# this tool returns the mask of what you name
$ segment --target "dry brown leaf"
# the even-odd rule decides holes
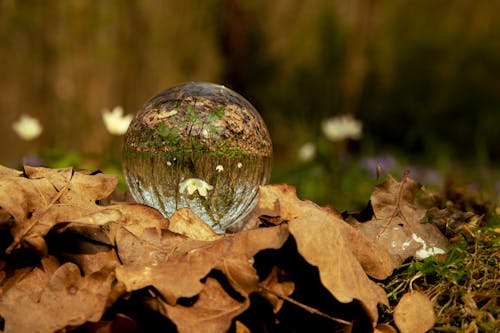
[[[450,205],[442,209],[435,207],[431,207],[427,212],[427,219],[434,224],[450,239],[464,229],[473,230],[477,229],[481,223],[483,217],[467,210],[467,212]]]
[[[376,326],[374,330],[374,333],[397,333],[397,330],[393,327],[388,324],[381,324]]]
[[[27,267],[16,269],[13,273],[9,274],[9,278],[3,282],[0,291],[0,296],[8,292],[12,288],[25,289],[27,293],[31,296],[33,300],[37,300],[43,291],[51,276],[60,266],[58,259],[52,256],[46,256],[40,262],[40,267],[35,268]]]
[[[448,247],[448,241],[434,224],[422,223],[427,210],[415,203],[415,195],[421,186],[406,175],[405,175],[400,183],[388,176],[386,181],[376,186],[372,192],[371,199],[374,215],[370,221],[361,223],[355,222],[354,226],[372,239],[376,239],[387,248],[391,254],[394,267],[398,266],[410,257],[423,258],[430,255],[444,253]]]
[[[8,168],[4,166],[0,165],[0,178],[9,177],[18,177],[22,176],[23,172],[15,169]]]
[[[173,232],[184,235],[191,239],[208,241],[222,238],[224,236],[216,234],[211,227],[197,216],[191,209],[187,208],[180,208],[174,212],[170,218],[170,223],[168,229]]]
[[[175,323],[179,333],[204,332],[211,333],[227,332],[231,325],[233,319],[247,309],[249,305],[249,299],[247,298],[242,302],[237,301],[226,292],[217,280],[209,277],[207,278],[196,302],[190,306],[177,305],[173,306],[165,303],[165,314]]]
[[[168,226],[168,219],[164,218],[157,210],[147,206],[138,204],[116,204],[103,207],[96,207],[96,211],[90,214],[74,219],[69,220],[62,225],[57,227],[59,232],[71,231],[78,234],[98,242],[110,245],[115,245],[115,239],[118,229],[123,227],[135,235],[141,236],[144,230],[152,228],[160,232],[160,229]]]
[[[95,243],[84,240],[71,240],[75,243],[74,246],[79,251],[71,252],[63,252],[60,256],[78,265],[84,275],[88,275],[95,272],[99,271],[104,267],[111,265],[117,266],[120,264],[115,249],[108,246]]]
[[[284,297],[290,296],[293,292],[295,288],[295,283],[287,277],[285,272],[281,269],[275,266],[273,266],[272,270],[266,278],[261,282],[261,286],[264,286],[266,290],[270,290],[274,292],[273,293],[262,291],[261,295],[266,298],[273,307],[273,312],[278,313],[282,306],[284,302]]]
[[[245,296],[254,286],[259,279],[252,266],[251,261],[254,255],[263,249],[280,248],[289,236],[285,225],[271,228],[249,230],[214,241],[203,241],[193,240],[168,231],[163,231],[162,236],[146,231],[145,235],[139,238],[122,228],[117,235],[118,254],[123,265],[117,268],[117,278],[126,285],[128,292],[150,286],[154,286],[163,296],[169,304],[174,305],[179,297],[192,297],[200,293],[203,287],[201,280],[213,269],[217,269],[225,273],[233,288]]]
[[[81,277],[79,268],[71,263],[66,263],[53,271],[47,267],[41,269],[37,268],[7,290],[3,292],[0,298],[0,312],[5,321],[5,332],[53,332],[68,327],[78,326],[88,321],[98,321],[104,312],[114,277],[112,266],[105,267],[101,270],[87,276]]]
[[[269,216],[279,216],[288,221],[290,233],[295,237],[299,253],[311,264],[318,267],[322,283],[339,302],[349,303],[355,299],[360,301],[375,326],[378,316],[377,303],[388,304],[388,300],[382,288],[368,278],[367,274],[380,279],[388,277],[392,272],[391,257],[385,249],[360,233],[341,219],[336,213],[329,209],[324,209],[309,201],[302,201],[297,198],[295,188],[289,185],[269,185],[260,188],[260,195],[259,208]]]
[[[378,310],[377,305],[380,303],[388,305],[388,301],[384,290],[369,278],[356,258],[347,239],[343,237],[336,223],[316,217],[309,218],[298,218],[289,222],[290,232],[296,240],[299,253],[311,264],[318,267],[322,284],[328,289],[337,300],[344,303],[349,303],[355,299],[360,302],[372,321],[373,326],[378,322]]]
[[[1,165],[0,166],[0,192],[6,187],[2,183],[4,179],[19,178],[22,176],[22,172],[17,170],[8,168]],[[8,220],[12,214],[12,213],[7,212],[1,204],[0,205],[0,222],[8,221]],[[13,212],[17,215],[21,214],[17,211]]]
[[[430,300],[425,294],[417,291],[413,291],[403,295],[394,311],[394,321],[401,333],[423,333],[428,331],[434,326],[435,320],[435,315],[432,302]]]
[[[244,324],[239,321],[236,321],[235,324],[235,333],[251,333],[250,329],[244,325]]]
[[[384,247],[363,234],[345,222],[337,212],[327,207],[323,208],[308,200],[301,200],[297,198],[296,189],[290,185],[284,184],[282,185],[268,185],[260,187],[258,207],[253,213],[257,215],[263,213],[268,216],[280,216],[285,221],[290,221],[297,218],[307,218],[313,216],[318,219],[331,222],[339,230],[338,237],[343,237],[352,245],[351,250],[367,274],[372,277],[378,279],[384,279],[391,275],[394,267],[388,261],[390,255]]]
[[[49,257],[42,259],[40,268],[24,268],[2,273],[3,280],[0,289],[0,313],[5,320],[5,331],[27,331],[36,323],[41,332],[74,327],[90,321],[99,322],[107,304],[115,301],[125,290],[131,293],[151,286],[162,295],[154,299],[155,309],[169,318],[181,332],[202,331],[227,331],[235,317],[250,306],[249,294],[258,293],[269,301],[277,314],[284,301],[296,302],[289,297],[296,287],[278,267],[271,267],[271,273],[261,282],[254,266],[254,256],[262,250],[281,249],[291,233],[295,241],[298,253],[311,265],[317,266],[322,285],[339,301],[347,304],[357,299],[375,326],[378,316],[377,303],[387,304],[387,298],[382,288],[368,278],[385,279],[393,272],[394,260],[382,242],[346,223],[336,211],[297,198],[294,187],[287,185],[268,185],[260,188],[258,205],[247,220],[246,227],[259,224],[267,226],[219,236],[189,209],[180,209],[168,220],[153,208],[137,204],[97,205],[96,201],[110,195],[116,184],[116,176],[92,175],[70,169],[52,169],[25,167],[25,174],[0,166],[0,218],[11,215],[15,222],[9,225],[14,239],[7,252],[22,245],[36,249],[42,256],[48,252],[44,237],[51,229],[60,233],[50,233],[51,253],[58,253],[59,259],[72,262],[60,266],[58,259]],[[423,210],[413,204],[414,184],[406,178],[400,183],[389,180],[374,190],[372,202],[376,218],[365,224],[383,235],[388,226],[404,221],[404,228],[415,232],[414,220],[420,222]],[[114,322],[101,321],[93,326],[109,331]],[[73,242],[72,246],[54,245],[58,237]],[[28,311],[29,315],[22,318],[23,311]],[[189,305],[179,299],[192,301]]]
[[[14,239],[5,252],[10,253],[13,249],[23,245],[34,248],[43,255],[48,252],[43,238],[57,222],[74,219],[86,215],[95,211],[97,207],[96,201],[109,195],[114,189],[117,183],[117,176],[100,174],[94,175],[89,175],[79,172],[75,172],[72,168],[56,169],[37,168],[25,166],[25,177],[21,177],[13,172],[3,172],[10,175],[0,177],[0,207],[14,218],[15,223],[11,228],[11,233]]]
[[[272,228],[249,230],[213,241],[196,241],[164,229],[161,237],[147,229],[141,239],[122,228],[117,236],[117,244],[120,258],[123,265],[117,268],[117,279],[124,283],[128,291],[140,289],[151,285],[161,293],[166,302],[163,306],[166,309],[164,313],[175,323],[180,332],[202,331],[207,332],[221,332],[227,330],[233,318],[249,307],[249,294],[259,290],[259,278],[253,266],[253,256],[262,249],[280,248],[288,237],[287,227],[283,225]],[[242,297],[243,301],[235,299],[214,280],[207,276],[213,269],[224,274],[232,289]],[[197,296],[195,303],[188,307],[176,303],[179,298],[191,298]]]
[[[137,332],[141,332],[139,324],[133,319],[127,316],[120,313],[117,313],[113,319],[104,321],[103,320],[96,322],[87,322],[83,327],[82,332],[93,333],[106,333]]]

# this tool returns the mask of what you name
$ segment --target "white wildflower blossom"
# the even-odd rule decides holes
[[[170,166],[173,164],[169,161],[168,160],[166,164],[168,165],[166,166]]]
[[[28,141],[32,140],[36,138],[41,134],[43,129],[38,119],[35,118],[28,115],[22,115],[20,119],[12,125],[13,128],[17,135],[22,139]]]
[[[121,135],[125,134],[134,116],[130,114],[126,115],[123,115],[124,111],[121,106],[117,106],[110,111],[108,109],[104,109],[102,115],[105,126],[109,133],[116,135]]]
[[[415,257],[418,259],[424,259],[430,256],[433,256],[438,254],[442,254],[446,253],[446,251],[440,248],[436,247],[429,247],[423,239],[417,235],[413,233],[412,236],[413,240],[418,243],[422,244],[422,248],[417,251],[416,250]]]
[[[186,190],[189,195],[191,195],[196,191],[198,192],[200,196],[206,197],[208,193],[207,191],[213,190],[214,187],[203,180],[196,178],[190,178],[183,181],[179,184],[179,192],[182,194],[186,192]]]
[[[202,136],[205,138],[209,138],[209,136],[210,136],[208,131],[207,129],[203,129],[201,132]]]
[[[300,147],[298,151],[298,158],[303,161],[305,162],[310,161],[315,157],[316,151],[316,147],[313,143],[309,142],[307,142]]]
[[[220,171],[221,173],[224,169],[222,165],[217,165],[216,167],[216,171],[220,173]]]
[[[240,162],[238,162],[237,166],[238,168],[242,168],[243,164]]]
[[[344,115],[326,119],[322,123],[322,129],[324,133],[328,140],[333,141],[339,141],[347,139],[351,139],[358,140],[362,137],[362,123],[358,120],[349,115]]]

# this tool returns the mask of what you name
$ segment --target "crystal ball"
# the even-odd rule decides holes
[[[272,159],[272,142],[267,128],[262,118],[254,107],[241,95],[221,85],[199,82],[190,82],[174,86],[159,93],[146,102],[135,116],[125,135],[123,149],[123,168],[125,180],[135,201],[158,209],[166,218],[179,208],[188,207],[218,233],[224,233],[228,227],[244,218],[256,204],[259,186],[267,183],[270,179]]]

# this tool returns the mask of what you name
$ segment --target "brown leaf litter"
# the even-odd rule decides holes
[[[413,201],[417,185],[407,175],[400,183],[391,178],[376,187],[371,198],[373,217],[367,222],[356,221],[352,215],[347,223],[332,209],[320,207],[312,202],[299,200],[293,187],[289,185],[269,185],[260,187],[258,204],[240,232],[217,235],[189,209],[179,209],[169,220],[148,206],[124,203],[102,205],[98,202],[112,194],[117,182],[116,176],[75,171],[71,168],[57,169],[25,167],[23,172],[0,166],[0,211],[3,253],[0,259],[0,315],[4,320],[4,332],[38,331],[43,332],[67,331],[80,327],[101,332],[126,327],[137,329],[148,324],[144,319],[124,310],[131,302],[164,318],[180,332],[222,332],[230,330],[245,332],[253,325],[247,318],[259,318],[267,313],[255,302],[265,302],[271,311],[266,315],[284,319],[289,311],[304,311],[327,322],[331,329],[359,330],[355,318],[366,317],[368,326],[378,332],[389,332],[392,326],[379,322],[378,305],[389,306],[386,294],[377,281],[387,278],[398,264],[425,248],[446,249],[445,239],[433,226],[421,223],[425,211]],[[287,266],[270,261],[266,271],[260,259],[264,253],[301,258],[305,269],[318,274],[317,286],[297,283]],[[419,316],[430,318],[425,327],[432,326],[432,306],[408,308],[403,303],[396,308],[395,321],[401,332],[408,332]],[[294,299],[294,295],[308,288],[320,288],[348,310],[336,312],[336,307],[315,308]],[[279,320],[267,321],[262,318],[262,327],[279,327]],[[427,304],[425,295],[411,296],[416,304]],[[260,315],[248,317],[256,311]],[[285,305],[291,303],[295,310]]]

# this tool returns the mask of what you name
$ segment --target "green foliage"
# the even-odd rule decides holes
[[[179,134],[177,128],[174,127],[170,128],[161,121],[156,124],[155,130],[155,134],[159,135],[162,139],[168,143],[168,144],[173,145],[177,144],[179,141]]]
[[[63,152],[56,149],[48,149],[50,150],[45,150],[40,153],[41,157],[45,166],[51,168],[62,168],[70,166],[74,166],[76,168],[83,168],[82,160],[82,156],[80,153],[73,151],[67,152]]]
[[[207,118],[207,122],[210,123],[220,120],[224,115],[225,113],[225,106],[222,106],[215,108],[212,110]]]
[[[413,289],[420,290],[426,293],[434,303],[437,319],[433,332],[452,332],[465,331],[476,324],[481,332],[493,332],[498,323],[496,319],[499,313],[498,302],[500,295],[498,269],[500,262],[498,255],[500,248],[500,234],[492,228],[484,227],[471,232],[470,230],[456,236],[446,257],[439,259],[432,256],[422,260],[414,260],[399,267],[393,275],[387,280],[382,285],[387,292],[391,304],[395,305],[404,293]]]
[[[187,108],[187,112],[185,116],[186,123],[189,125],[200,125],[203,123],[202,122],[198,116],[193,105],[188,105]]]
[[[499,229],[500,227],[500,208],[497,208],[491,215],[487,221],[487,225],[488,227],[493,229],[495,228]]]
[[[277,170],[272,176],[271,183],[289,183],[296,186],[299,197],[325,205],[331,205],[341,210],[354,211],[359,211],[367,204],[371,192],[377,181],[375,177],[368,171],[360,166],[358,159],[347,162],[330,163],[324,164],[318,161],[298,163],[290,167]]]
[[[423,260],[411,262],[405,274],[412,276],[419,274],[426,278],[428,283],[434,283],[441,280],[452,281],[457,284],[462,284],[469,273],[466,269],[466,265],[464,260],[467,255],[466,249],[468,245],[467,241],[461,238],[459,241],[455,242],[449,251],[445,260],[439,260],[433,256],[428,257]]]

